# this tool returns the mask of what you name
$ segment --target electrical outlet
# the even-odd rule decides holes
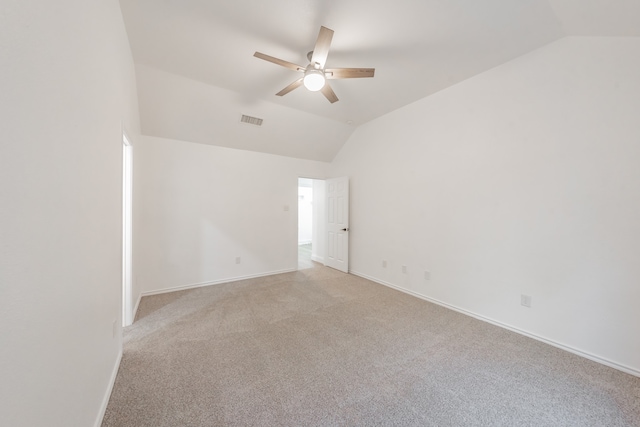
[[[385,260],[382,261],[382,266],[383,268],[387,268],[387,261]]]
[[[425,271],[424,274],[424,279],[426,280],[430,280],[431,276],[429,271]]]
[[[288,211],[289,211],[289,205],[285,205],[284,204],[283,209],[285,212]]]
[[[407,273],[407,267],[406,265],[402,265],[402,273],[406,273],[405,274]]]
[[[236,264],[240,264],[241,262],[241,257],[236,257],[235,262]]]
[[[530,308],[531,306],[531,301],[532,297],[531,296],[522,294],[521,297],[521,305]]]

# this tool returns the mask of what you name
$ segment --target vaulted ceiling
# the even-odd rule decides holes
[[[120,0],[136,67],[143,134],[323,161],[332,159],[357,126],[492,68],[565,36],[640,36],[640,0],[308,0]],[[335,31],[326,67],[374,67],[375,78],[330,81],[339,101],[331,105],[320,93],[299,88],[283,97],[274,95],[300,76],[295,72],[253,57],[255,50],[304,66],[308,63],[305,55],[313,48],[321,24]],[[239,123],[242,113],[264,119],[261,127]]]

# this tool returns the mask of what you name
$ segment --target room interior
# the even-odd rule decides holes
[[[640,5],[632,0],[422,1],[376,2],[306,0],[301,2],[114,1],[86,2],[75,0],[31,3],[8,0],[0,8],[0,41],[2,136],[0,178],[0,295],[2,302],[0,424],[17,426],[100,425],[122,356],[122,215],[123,133],[131,143],[133,159],[132,310],[146,296],[296,271],[297,267],[297,178],[350,177],[350,273],[531,338],[637,377],[640,376],[639,264],[640,158]],[[338,103],[301,87],[284,96],[274,95],[297,78],[295,72],[252,56],[257,51],[305,65],[321,25],[335,30],[327,62],[332,67],[375,67],[375,78],[330,81]],[[262,127],[240,122],[242,114],[263,119]],[[522,306],[522,296],[529,296],[530,307]]]

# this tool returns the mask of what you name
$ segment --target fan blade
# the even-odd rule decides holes
[[[326,79],[336,79],[359,78],[374,77],[375,69],[373,68],[337,68],[333,69],[324,69]]]
[[[276,64],[295,71],[304,71],[305,67],[286,61],[258,52],[255,52],[253,56]]]
[[[311,64],[319,63],[321,69],[324,68],[325,62],[326,62],[334,31],[327,28],[322,25],[314,48],[313,53],[311,60]]]
[[[335,103],[339,100],[334,92],[328,82],[325,82],[325,84],[321,90],[321,91],[324,95],[331,103]]]
[[[303,78],[300,78],[289,85],[276,94],[278,96],[283,96],[290,92],[299,87],[303,84]]]

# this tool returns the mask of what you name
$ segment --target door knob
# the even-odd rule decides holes
[[[345,228],[341,229],[341,231],[349,231],[349,229],[348,228]]]

